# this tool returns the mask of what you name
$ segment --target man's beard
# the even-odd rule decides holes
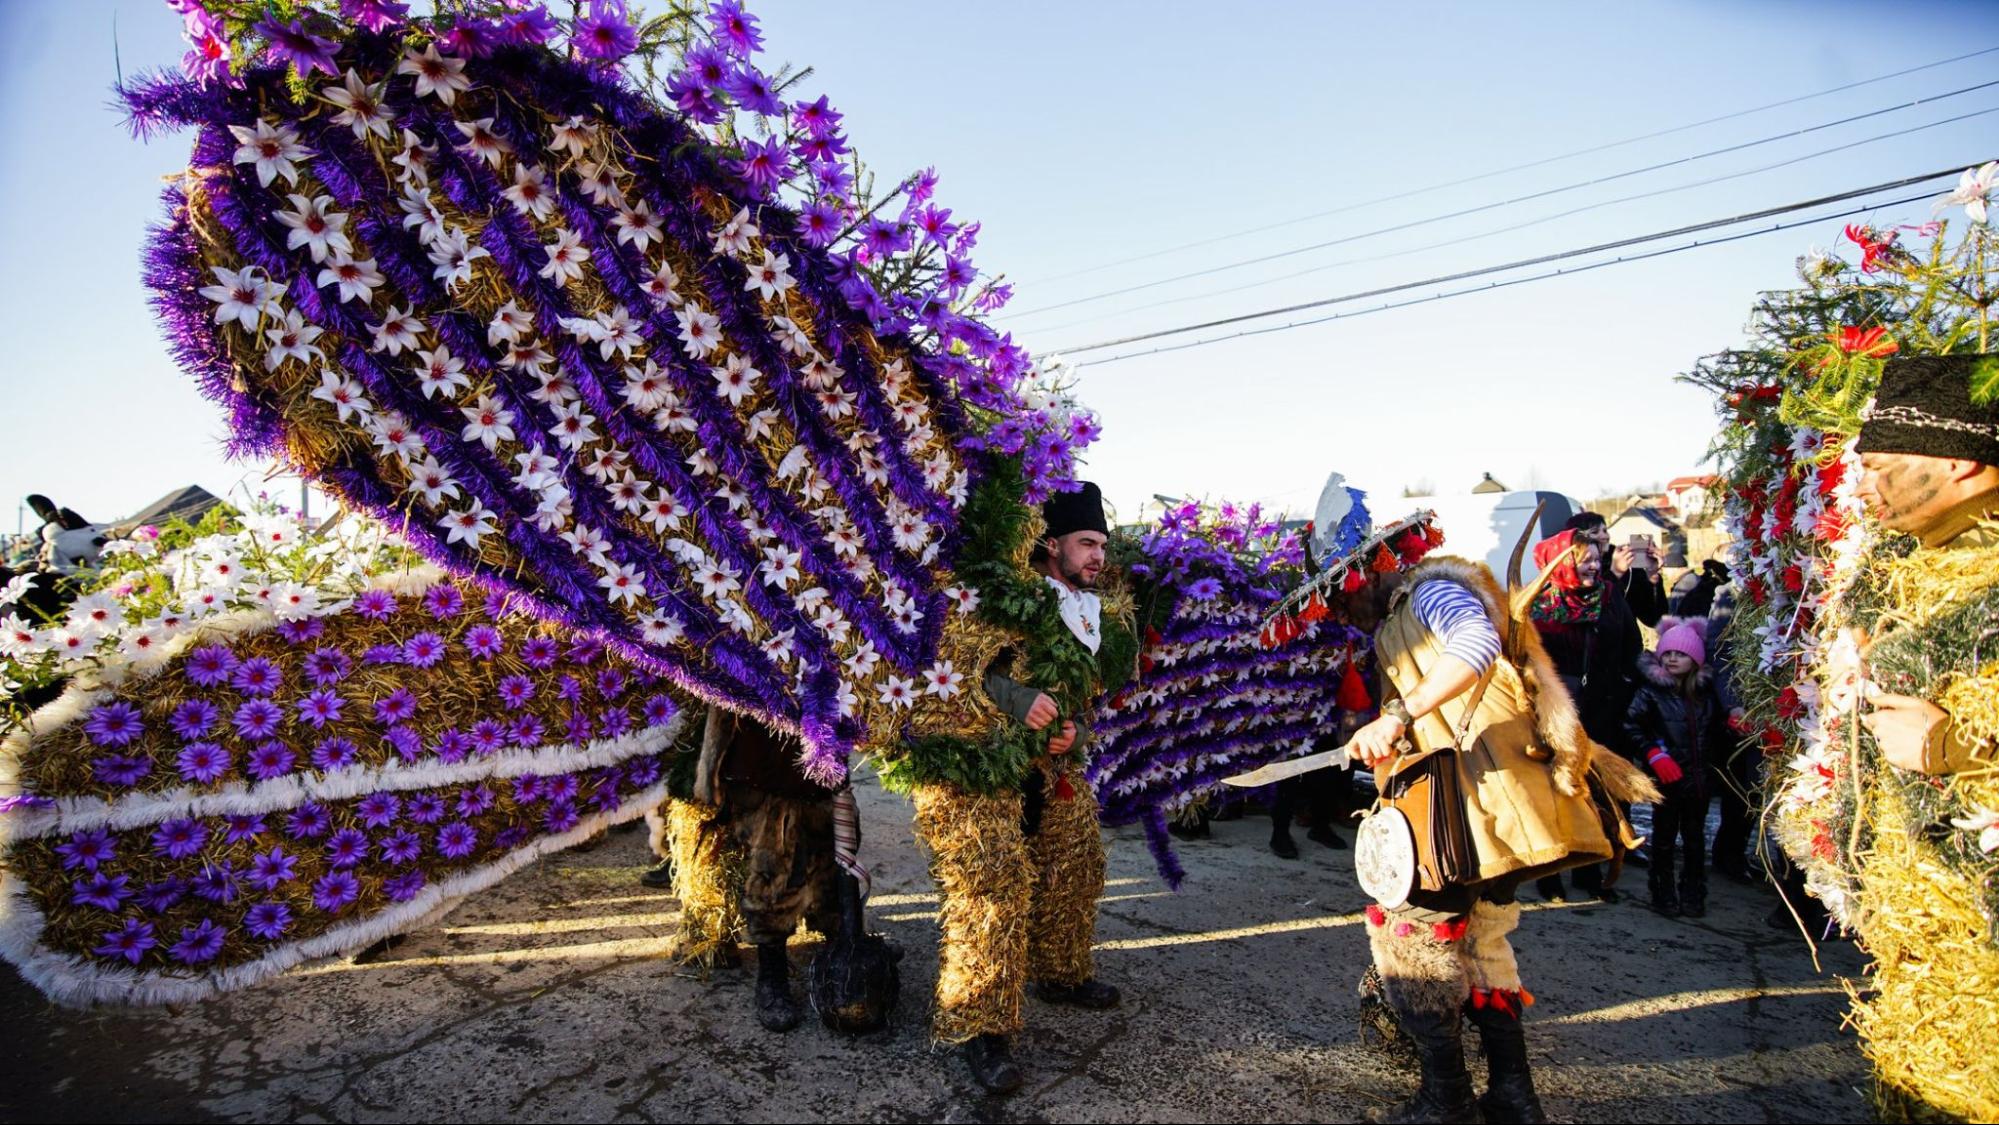
[[[1057,568],[1061,576],[1072,588],[1081,589],[1093,589],[1097,581],[1096,577],[1086,577],[1080,569],[1072,569],[1058,560]]]

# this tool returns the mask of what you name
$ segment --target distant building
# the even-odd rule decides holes
[[[1687,538],[1685,530],[1660,508],[1640,503],[1625,508],[1620,514],[1607,520],[1612,547],[1628,544],[1634,536],[1646,536],[1657,545],[1663,567],[1678,568],[1687,567]]]
[[[1699,476],[1683,476],[1675,478],[1666,485],[1665,498],[1670,506],[1685,520],[1707,513],[1716,499],[1714,491],[1719,479],[1715,474]]]
[[[1486,494],[1503,493],[1511,491],[1505,485],[1497,481],[1489,472],[1483,474],[1483,479],[1470,490],[1474,494]]]

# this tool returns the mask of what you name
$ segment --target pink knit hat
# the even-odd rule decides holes
[[[1661,619],[1659,627],[1660,635],[1655,651],[1662,656],[1670,652],[1679,652],[1692,659],[1697,666],[1704,666],[1706,657],[1704,640],[1705,618],[1682,619],[1667,617]]]

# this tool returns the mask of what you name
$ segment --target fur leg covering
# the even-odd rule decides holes
[[[735,852],[743,858],[740,910],[747,940],[756,945],[784,944],[805,918],[823,919],[834,902],[828,894],[834,875],[831,801],[796,800],[742,787],[729,792],[729,825]]]
[[[1533,1001],[1523,986],[1509,936],[1519,925],[1522,907],[1516,902],[1502,906],[1480,899],[1469,917],[1460,947],[1474,1007],[1497,1006],[1504,1010],[1519,1011]]]
[[[672,801],[670,799],[657,807],[647,811],[644,818],[648,829],[648,847],[655,857],[661,860],[671,860],[671,852],[668,837],[668,815]]]
[[[1456,1018],[1472,991],[1461,950],[1462,931],[1452,923],[1425,923],[1403,919],[1371,905],[1367,910],[1367,930],[1375,966],[1379,973],[1383,993],[1390,1007],[1403,1016],[1414,1014]]]
[[[1092,948],[1098,900],[1106,883],[1106,856],[1098,817],[1099,803],[1078,769],[1071,769],[1067,776],[1074,795],[1066,800],[1050,797],[1044,809],[1039,830],[1026,841],[1035,872],[1028,955],[1028,978],[1039,982],[1073,987],[1093,978]]]
[[[712,967],[725,946],[732,947],[741,937],[743,925],[738,906],[742,866],[727,832],[718,822],[718,809],[698,802],[675,799],[666,803],[664,839],[674,865],[674,892],[681,905],[681,927],[676,952],[682,959]]]
[[[1033,904],[1034,870],[1021,829],[1022,805],[1018,792],[979,796],[942,783],[918,786],[914,795],[916,832],[930,853],[930,870],[941,897],[939,966],[933,1032],[938,1041],[959,1044],[983,1035],[1011,1035],[1019,1031],[1026,980],[1029,922]]]

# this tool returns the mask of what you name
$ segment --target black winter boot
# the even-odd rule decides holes
[[[1539,1125],[1547,1120],[1532,1081],[1520,1012],[1505,1010],[1489,1005],[1483,1008],[1467,1007],[1467,1016],[1479,1030],[1483,1054],[1487,1062],[1488,1082],[1486,1093],[1477,1100],[1487,1125]]]
[[[1670,866],[1654,865],[1648,872],[1651,909],[1667,918],[1679,917],[1681,913],[1681,904],[1677,893],[1674,888]]]
[[[1707,888],[1705,878],[1705,872],[1697,868],[1689,867],[1682,878],[1680,889],[1681,912],[1684,917],[1696,919],[1705,918],[1706,912]]]
[[[789,958],[783,941],[757,945],[759,966],[755,994],[756,1015],[761,1025],[770,1032],[789,1032],[800,1023],[800,1011],[791,993],[789,977]]]
[[[1012,1057],[1008,1040],[1004,1035],[988,1034],[975,1037],[964,1044],[963,1052],[972,1075],[981,1087],[989,1093],[1000,1095],[1012,1094],[1024,1083],[1024,1076]]]
[[[1414,1096],[1396,1107],[1369,1110],[1367,1121],[1405,1125],[1478,1124],[1480,1118],[1464,1056],[1461,1013],[1454,1010],[1447,1014],[1424,1011],[1398,1011],[1402,1029],[1416,1042],[1421,1070],[1420,1086]]]

